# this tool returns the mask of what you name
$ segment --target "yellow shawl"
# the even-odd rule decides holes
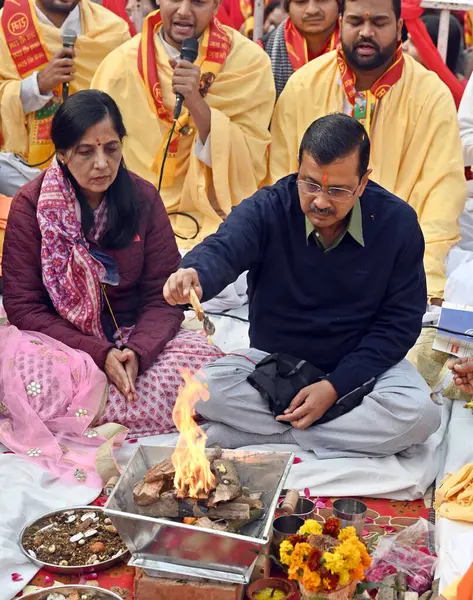
[[[426,243],[425,264],[429,297],[443,297],[445,281],[445,259],[450,249],[460,238],[458,219],[464,208],[466,192],[462,152],[456,109],[450,91],[434,72],[428,71],[409,56],[405,56],[405,63],[402,77],[381,100],[371,135],[372,149],[370,166],[373,170],[372,179],[407,202],[416,210]],[[271,178],[273,182],[297,169],[298,148],[304,132],[313,121],[330,113],[344,111],[344,93],[341,86],[335,51],[306,64],[292,76],[278,101],[271,126],[272,140],[270,163]]]
[[[198,238],[192,241],[176,240],[181,248],[188,249],[216,230],[231,208],[255,192],[267,174],[267,151],[270,140],[269,125],[275,99],[274,82],[269,58],[261,48],[230,28],[223,27],[233,41],[231,51],[204,99],[211,109],[211,169],[199,160],[193,151],[199,135],[191,118],[189,122],[190,133],[180,139],[173,185],[162,187],[161,194],[168,212],[180,211],[192,214],[198,221],[201,229]],[[129,168],[157,186],[158,177],[152,167],[163,140],[169,131],[169,124],[159,120],[150,105],[145,88],[137,70],[137,57],[141,36],[138,35],[108,56],[98,70],[91,86],[109,93],[119,105],[128,133],[124,146],[124,157]],[[156,35],[155,48],[164,106],[172,112],[176,99],[171,86],[173,72],[160,38]],[[172,216],[171,220],[175,232],[184,237],[191,237],[195,232],[195,226],[189,218]]]
[[[128,26],[126,22],[101,6],[88,0],[80,0],[82,34],[78,38],[75,46],[76,56],[74,61],[76,70],[75,78],[70,85],[70,94],[89,88],[93,75],[105,56],[130,38]],[[13,152],[28,160],[29,146],[29,131],[33,118],[33,114],[25,115],[20,97],[21,81],[2,34],[0,38],[0,123],[3,139],[2,151]],[[54,26],[38,23],[40,35],[51,57],[62,48],[61,30]],[[34,1],[30,0],[34,12]]]

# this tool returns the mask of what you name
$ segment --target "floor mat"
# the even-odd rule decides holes
[[[368,507],[367,518],[363,540],[372,551],[380,537],[387,535],[393,535],[415,523],[420,518],[429,519],[429,508],[423,500],[411,501],[396,501],[381,499],[361,499]],[[123,565],[89,577],[87,584],[97,585],[114,592],[121,596],[124,600],[132,600],[134,569],[130,567]],[[328,498],[318,498],[317,503],[317,513],[316,518],[321,522],[332,515],[332,500]],[[37,575],[31,583],[39,587],[45,587],[51,584],[52,575],[42,570]],[[85,577],[68,577],[56,575],[55,579],[64,583],[86,583]],[[96,503],[101,504],[101,499]]]

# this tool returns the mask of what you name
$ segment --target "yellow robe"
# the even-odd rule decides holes
[[[178,246],[187,250],[216,230],[231,208],[256,192],[267,173],[267,151],[270,140],[269,125],[275,101],[275,89],[269,57],[261,48],[230,28],[224,27],[232,40],[231,51],[205,98],[211,110],[211,168],[199,160],[193,151],[199,134],[190,118],[191,133],[180,138],[175,177],[172,185],[160,189],[167,212],[180,211],[192,214],[198,221],[201,229],[197,238],[190,241],[177,238]],[[157,186],[159,176],[151,169],[164,137],[169,134],[169,125],[159,120],[150,106],[143,83],[137,70],[137,53],[141,38],[139,34],[106,58],[93,79],[92,86],[109,93],[120,107],[128,134],[124,146],[124,156],[128,168]],[[160,38],[156,34],[155,44],[159,75],[165,108],[172,113],[176,100],[171,85],[173,71]],[[191,237],[197,230],[189,218],[172,216],[171,220],[175,232],[184,237]]]
[[[75,45],[76,57],[74,61],[76,72],[70,86],[70,94],[89,88],[93,75],[105,56],[124,42],[130,39],[128,25],[124,20],[101,6],[88,0],[80,0],[81,22],[82,32]],[[0,38],[0,123],[4,141],[1,151],[17,153],[28,161],[29,138],[28,134],[33,115],[25,115],[20,97],[21,81],[2,34]],[[39,29],[50,57],[57,53],[62,48],[61,30],[51,25],[39,23]]]
[[[405,64],[402,77],[381,100],[371,135],[372,148],[371,157],[372,179],[407,202],[416,210],[426,243],[425,264],[429,296],[443,298],[445,283],[445,259],[450,249],[460,238],[458,219],[463,211],[466,197],[466,185],[456,109],[450,91],[434,72],[428,71],[409,56],[405,56]],[[290,78],[278,101],[271,126],[272,140],[270,163],[271,178],[273,182],[290,173],[298,170],[297,158],[300,141],[308,126],[315,120],[330,113],[344,111],[344,94],[340,81],[335,52],[331,52],[305,65]]]

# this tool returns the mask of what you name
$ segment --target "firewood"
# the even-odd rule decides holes
[[[174,478],[175,470],[170,457],[160,463],[154,466],[145,473],[144,478],[144,483],[152,483],[164,480],[169,480]]]
[[[140,506],[144,506],[152,504],[157,501],[166,484],[167,483],[163,480],[160,481],[156,481],[152,483],[147,483],[144,481],[140,481],[134,488],[133,492],[133,496],[135,503]]]
[[[196,527],[214,530],[221,531],[226,531],[228,527],[228,522],[223,520],[215,522],[211,520],[207,517],[203,517],[196,520],[195,525]]]
[[[205,516],[211,519],[224,519],[233,520],[235,519],[246,520],[250,518],[250,507],[246,504],[239,504],[231,502],[210,508],[190,499],[178,499],[174,491],[163,493],[158,500],[151,505],[139,507],[139,514],[157,518],[174,518],[195,517],[200,518]]]
[[[254,496],[261,496],[261,494],[255,494],[251,496],[239,496],[233,500],[237,503],[249,504],[247,505],[251,508],[249,509],[263,509],[264,507],[264,503],[258,498]]]
[[[215,474],[217,483],[222,483],[226,485],[232,485],[237,486],[241,488],[241,484],[239,476],[236,468],[233,462],[229,460],[219,459],[215,459],[212,463],[212,470]]]
[[[169,457],[151,468],[146,472],[143,478],[145,483],[153,483],[164,480],[172,480],[175,475],[175,469],[172,462],[172,457]],[[206,457],[211,463],[221,457],[222,453],[222,449],[218,447],[210,449],[206,449]]]
[[[250,518],[246,520],[236,520],[228,521],[228,525],[226,531],[233,533],[238,533],[245,526],[263,517],[265,513],[264,509],[252,509],[250,512]]]
[[[216,459],[212,463],[211,468],[215,475],[217,484],[215,492],[209,497],[209,506],[215,506],[223,502],[228,502],[235,499],[241,492],[241,483],[235,466],[231,461],[227,460]]]

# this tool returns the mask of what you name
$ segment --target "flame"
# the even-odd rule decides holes
[[[205,454],[205,447],[207,436],[194,420],[195,411],[194,407],[199,400],[205,401],[209,400],[209,393],[206,385],[195,376],[188,369],[182,369],[181,374],[185,382],[184,386],[180,386],[175,406],[173,412],[173,420],[180,434],[175,450],[171,458],[176,471],[174,485],[180,497],[197,498],[202,495],[207,496],[210,491],[215,488],[215,478],[210,469],[210,463]]]

